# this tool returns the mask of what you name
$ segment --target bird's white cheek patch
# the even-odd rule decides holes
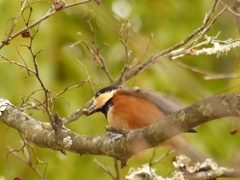
[[[98,109],[105,105],[107,101],[111,99],[113,96],[115,91],[110,91],[112,92],[109,92],[99,95],[95,101],[94,102],[94,103],[96,107],[96,109]]]

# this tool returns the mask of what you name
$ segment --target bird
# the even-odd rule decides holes
[[[164,97],[161,95],[152,91],[144,89],[141,89],[137,87],[129,88],[114,86],[109,86],[102,89],[96,93],[93,103],[88,109],[82,109],[83,114],[88,116],[93,114],[97,112],[102,112],[105,116],[110,126],[123,128],[130,130],[136,129],[148,126],[154,123],[158,119],[177,111],[181,109],[180,105],[175,102],[174,101]]]
[[[165,116],[173,113],[181,109],[182,109],[180,105],[174,101],[168,98],[164,97],[158,93],[149,90],[143,89],[136,87],[125,87],[113,86],[109,86],[102,89],[96,93],[92,105],[87,109],[82,109],[82,113],[87,116],[91,115],[97,112],[100,112],[104,114],[110,126],[122,128],[129,130],[139,129],[150,125]],[[175,143],[173,137],[166,143],[175,149],[179,149],[177,146],[181,146],[180,149],[184,149],[185,144],[183,140],[179,140],[182,142]],[[186,132],[195,133],[198,132],[193,129]],[[195,152],[191,153],[193,158],[197,156]],[[196,158],[199,162],[199,160],[203,158]],[[188,153],[182,153],[188,155]]]

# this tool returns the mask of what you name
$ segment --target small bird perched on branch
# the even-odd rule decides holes
[[[169,99],[164,97],[159,94],[148,90],[142,89],[136,87],[132,88],[128,88],[113,86],[109,86],[96,93],[93,103],[88,109],[82,109],[82,113],[88,116],[97,112],[101,112],[105,115],[108,122],[110,126],[123,128],[130,130],[141,128],[148,126],[152,124],[163,117],[177,111],[182,108],[175,102]],[[183,152],[185,144],[182,138],[180,143],[178,138],[172,138],[167,141],[169,145],[175,149],[179,150],[183,153],[193,158],[197,156],[195,152],[191,153],[195,155]],[[187,132],[197,132],[192,129]],[[198,160],[201,158],[194,158]],[[179,142],[173,142],[177,140]],[[179,148],[176,146],[181,146]]]
[[[88,116],[97,112],[102,112],[106,117],[110,126],[123,128],[126,129],[136,129],[148,126],[155,122],[156,120],[181,109],[181,107],[175,102],[162,96],[159,94],[148,90],[142,89],[136,87],[132,88],[128,88],[113,86],[109,86],[96,93],[94,101],[92,105],[89,109],[83,109],[83,114]]]

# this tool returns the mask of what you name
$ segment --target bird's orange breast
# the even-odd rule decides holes
[[[110,125],[111,126],[123,128],[128,129],[136,129],[148,126],[153,123],[158,119],[164,116],[164,115],[156,105],[149,100],[142,96],[134,96],[131,94],[120,92],[116,92],[112,100],[114,106],[110,108],[108,113],[108,117],[107,118]]]

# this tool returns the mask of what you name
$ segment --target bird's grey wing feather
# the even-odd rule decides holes
[[[144,97],[148,99],[154,103],[165,115],[168,115],[173,113],[183,108],[179,105],[179,104],[168,98],[166,98],[162,96],[158,93],[149,90],[143,89],[141,89],[137,87],[131,88],[122,88],[122,87],[117,90],[120,90],[122,92],[129,93],[135,96]],[[192,133],[197,133],[197,131],[193,129],[191,129],[185,132]]]
[[[122,92],[131,93],[132,95],[145,97],[146,98],[153,102],[165,115],[172,114],[172,113],[177,111],[181,109],[182,109],[181,106],[172,100],[171,100],[160,95],[160,94],[149,90],[137,88],[138,87],[133,87],[135,88],[120,88],[119,90]]]

